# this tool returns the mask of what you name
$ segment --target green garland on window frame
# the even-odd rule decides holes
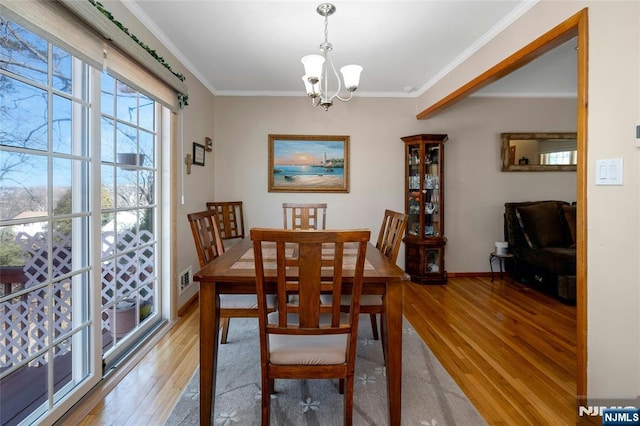
[[[185,82],[185,77],[183,74],[173,71],[170,65],[165,61],[163,57],[159,56],[156,51],[150,48],[147,44],[142,41],[126,27],[113,16],[101,3],[95,0],[87,0],[115,25],[126,34],[135,42],[146,51],[155,59],[181,81]],[[181,109],[188,105],[188,94],[178,93],[178,101],[180,109]]]

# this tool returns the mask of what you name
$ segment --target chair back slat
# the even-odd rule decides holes
[[[224,248],[216,220],[214,219],[213,214],[209,209],[205,211],[197,212],[188,214],[187,216],[192,232],[200,266],[203,267],[224,252]]]
[[[243,205],[242,201],[233,201],[229,202],[207,202],[206,204],[208,209],[213,212],[216,221],[220,232],[221,237],[223,240],[234,239],[241,239],[245,237],[245,231],[243,213]]]
[[[409,215],[393,211],[387,209],[385,211],[376,246],[388,259],[394,263],[396,263],[401,241],[403,237]]]
[[[260,313],[260,320],[265,322],[265,333],[303,335],[330,334],[350,334],[353,326],[357,328],[357,320],[367,244],[370,237],[370,230],[318,231],[310,230],[302,232],[298,230],[254,229],[250,233],[253,241],[259,311],[265,300],[265,295],[264,242],[272,243],[276,245],[277,305],[284,308],[279,310],[277,324],[267,324],[266,311]],[[354,309],[351,310],[347,322],[340,314],[340,308],[342,292],[344,251],[345,244],[356,246],[355,265],[349,276],[353,275],[352,292],[351,296]],[[331,294],[331,303],[322,304],[320,296],[321,292]],[[286,277],[291,268],[297,268],[297,278]],[[292,294],[298,294],[297,303],[288,303],[288,297]],[[329,267],[323,266],[323,257],[332,259]],[[290,324],[291,314],[295,314],[296,323]],[[326,320],[323,314],[329,315]],[[293,251],[285,248],[293,247]]]
[[[283,209],[284,229],[326,229],[326,213],[327,203],[283,203],[282,205]]]

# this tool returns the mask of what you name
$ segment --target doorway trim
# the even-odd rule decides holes
[[[576,391],[577,404],[586,404],[587,386],[587,214],[587,164],[588,86],[588,9],[584,8],[580,11],[456,90],[417,114],[416,119],[426,119],[465,98],[475,92],[507,75],[573,38],[577,36],[577,147],[578,153],[577,176],[577,203],[576,254],[577,258],[576,271]]]

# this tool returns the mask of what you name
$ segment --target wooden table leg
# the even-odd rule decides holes
[[[210,425],[212,422],[213,409],[215,405],[215,392],[219,331],[219,319],[220,301],[219,296],[216,291],[215,283],[205,282],[200,284],[199,296],[200,324],[200,373],[200,425]]]
[[[384,333],[386,333],[385,348],[387,372],[389,419],[389,424],[393,426],[399,426],[401,423],[401,402],[402,398],[401,394],[402,372],[402,325],[403,317],[402,313],[403,307],[403,281],[387,282],[387,290],[384,299],[384,305],[385,315],[383,316],[386,323],[384,327]]]

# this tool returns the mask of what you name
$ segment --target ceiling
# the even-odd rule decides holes
[[[300,58],[305,55],[319,52],[318,46],[324,39],[324,18],[315,11],[320,0],[275,1],[219,0],[123,0],[124,5],[214,94],[237,96],[304,96]],[[353,62],[364,67],[357,96],[396,97],[413,97],[421,94],[535,4],[536,0],[462,1],[455,0],[361,1],[334,1],[337,11],[329,17],[328,30],[329,42],[334,45],[333,58],[336,69]],[[569,42],[477,93],[486,96],[575,96],[577,67],[574,42]]]

